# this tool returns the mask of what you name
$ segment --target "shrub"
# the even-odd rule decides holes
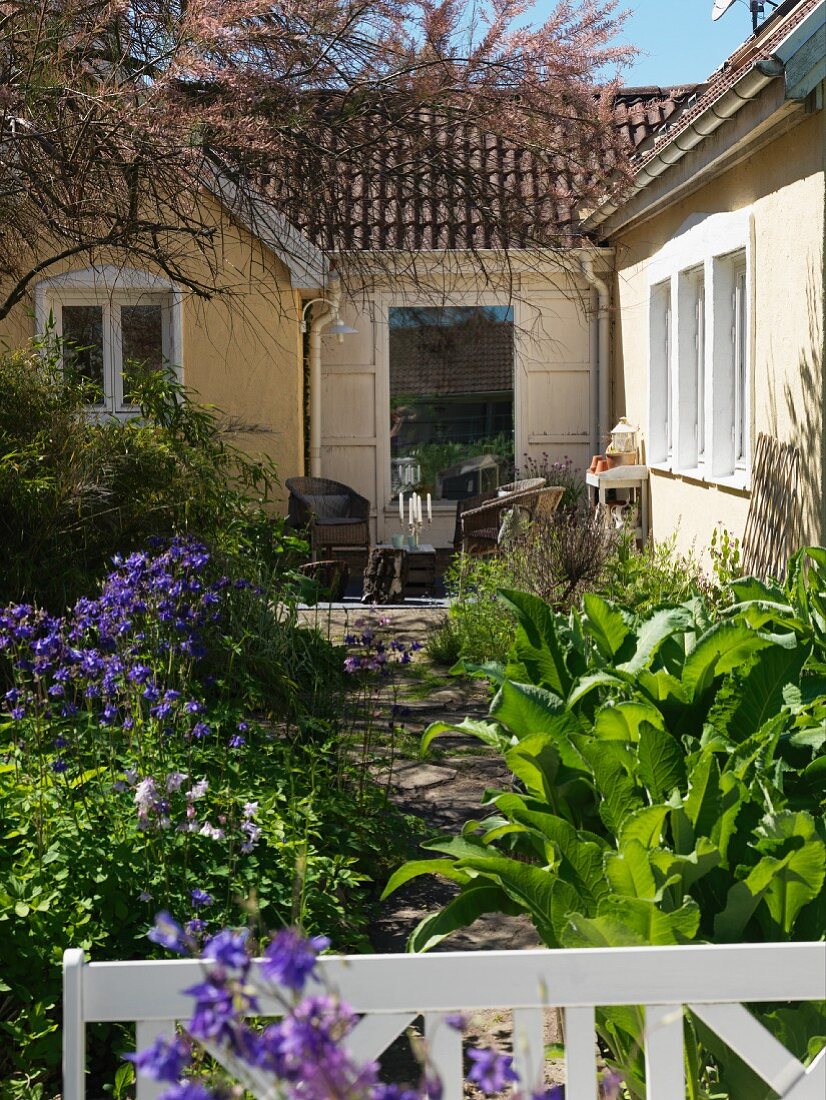
[[[159,905],[190,913],[193,935],[225,923],[245,922],[250,899],[270,924],[295,922],[332,935],[342,948],[361,946],[366,912],[366,875],[388,857],[387,812],[381,793],[367,785],[357,800],[342,773],[336,744],[305,744],[282,723],[250,718],[236,682],[245,662],[245,641],[226,626],[226,616],[263,598],[248,581],[220,575],[203,544],[178,538],[165,548],[120,558],[96,599],[82,598],[68,615],[58,618],[30,605],[14,604],[0,612],[0,677],[7,681],[0,698],[0,815],[4,823],[4,844],[0,852],[0,920],[3,928],[0,997],[0,1026],[13,1043],[0,1049],[0,1080],[30,1078],[30,1088],[51,1081],[59,1062],[60,955],[64,946],[82,946],[94,959],[143,956],[142,937]],[[100,1069],[113,1040],[103,1035],[95,1063]]]
[[[504,659],[512,642],[514,626],[511,616],[504,612],[497,598],[497,590],[509,580],[510,572],[506,561],[500,557],[477,557],[461,554],[455,558],[446,572],[444,580],[446,590],[452,598],[448,622],[436,634],[443,639],[443,651],[449,654],[454,647],[462,658],[472,663],[488,659]]]
[[[619,536],[614,530],[605,526],[600,515],[593,512],[569,508],[533,522],[522,535],[503,550],[512,586],[533,593],[560,610],[567,610],[578,602],[584,593],[598,588]]]
[[[225,442],[217,415],[193,404],[171,372],[150,374],[139,385],[141,416],[124,421],[92,418],[84,408],[84,384],[60,369],[60,346],[53,338],[0,356],[0,551],[5,565],[0,578],[0,601],[27,599],[59,612],[105,574],[113,554],[140,548],[150,536],[189,532],[207,541],[218,552],[247,565],[254,560],[286,565],[296,544],[285,536],[281,522],[263,508],[276,482],[274,469],[269,462],[251,460]]]

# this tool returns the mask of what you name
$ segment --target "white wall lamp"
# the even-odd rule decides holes
[[[321,477],[321,342],[322,330],[329,325],[328,332],[335,335],[341,344],[345,334],[356,334],[358,330],[346,324],[339,316],[341,291],[339,276],[333,271],[327,279],[327,295],[312,299],[304,304],[301,316],[301,333],[309,333],[309,347],[308,351],[310,398],[310,476]],[[327,307],[311,319],[308,330],[307,313],[316,304],[323,304]]]

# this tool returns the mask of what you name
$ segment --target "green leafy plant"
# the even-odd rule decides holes
[[[514,632],[514,622],[497,598],[498,589],[509,582],[511,574],[507,562],[501,557],[474,557],[463,554],[455,558],[445,574],[445,587],[452,600],[447,621],[436,634],[437,640],[427,649],[433,660],[438,660],[440,652],[451,659],[454,654],[470,662],[478,662],[489,658],[503,660],[511,645]]]
[[[719,623],[699,598],[639,615],[590,593],[581,610],[564,617],[530,594],[506,591],[500,597],[519,625],[509,662],[485,668],[497,688],[487,720],[430,726],[423,744],[455,728],[500,749],[520,791],[489,794],[490,817],[467,825],[460,836],[439,838],[424,845],[433,855],[405,865],[389,880],[387,894],[418,874],[440,874],[459,885],[457,896],[442,910],[426,918],[410,936],[411,950],[425,950],[487,911],[527,912],[548,946],[582,947],[821,938],[826,920],[826,827],[822,781],[826,764],[826,650],[826,550],[811,547],[794,558],[785,587],[747,579],[734,584],[736,603]],[[767,1096],[757,1079],[699,1025],[693,1025],[688,1064],[695,1095]],[[598,1015],[599,1033],[633,1096],[645,1096],[639,1017],[635,1014],[606,1007]],[[758,1013],[805,1060],[826,1040],[823,1010],[805,1007]],[[816,1014],[799,1030],[790,1023],[797,1011]],[[817,1038],[808,1050],[799,1039],[813,1028]]]
[[[0,601],[30,599],[59,613],[105,574],[113,555],[141,547],[149,537],[182,533],[196,534],[247,573],[257,561],[286,570],[295,559],[301,544],[285,532],[282,521],[265,508],[278,479],[271,463],[246,456],[227,442],[217,413],[195,405],[171,371],[147,373],[134,388],[142,415],[124,421],[88,416],[84,381],[60,369],[61,343],[48,336],[24,349],[0,354],[0,551],[5,565],[0,576]]]

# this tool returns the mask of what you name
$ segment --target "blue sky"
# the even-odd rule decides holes
[[[627,0],[622,6],[634,11],[625,26],[623,38],[644,51],[632,69],[623,79],[626,84],[655,84],[664,85],[703,81],[753,32],[748,5],[737,0],[716,23],[711,20],[712,0]]]
[[[633,68],[624,74],[623,81],[626,85],[671,85],[702,82],[753,32],[748,4],[738,0],[716,23],[711,20],[712,0],[621,0],[620,7],[633,12],[626,23],[622,38],[638,47],[642,52]],[[532,16],[536,19],[551,9],[554,0],[538,0]],[[772,9],[767,3],[766,13]]]

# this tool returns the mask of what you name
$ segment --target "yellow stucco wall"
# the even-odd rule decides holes
[[[183,381],[201,403],[211,405],[225,413],[231,442],[253,455],[266,455],[276,462],[281,481],[304,472],[302,340],[299,327],[300,296],[291,288],[288,270],[281,261],[246,230],[231,223],[210,199],[203,205],[218,227],[210,277],[205,260],[194,256],[191,268],[204,282],[213,277],[221,292],[206,301],[184,291],[182,303],[182,353]],[[34,284],[27,298],[0,322],[0,344],[19,347],[34,334]],[[48,268],[45,277],[88,266],[87,258]],[[120,256],[101,256],[97,262],[150,268]],[[278,499],[285,500],[285,491],[279,490]]]
[[[750,207],[753,215],[754,295],[752,358],[752,441],[762,431],[799,446],[801,455],[800,499],[803,541],[826,542],[824,511],[824,376],[823,355],[824,211],[826,152],[826,113],[822,110],[801,118],[797,124],[683,200],[610,239],[617,249],[615,294],[613,406],[615,415],[626,414],[642,427],[644,441],[648,431],[648,304],[647,261],[664,247],[691,215],[735,211]],[[651,478],[652,523],[655,537],[663,538],[676,530],[679,549],[686,550],[693,545],[702,554],[716,525],[721,524],[739,536],[743,534],[749,495],[655,470]]]

